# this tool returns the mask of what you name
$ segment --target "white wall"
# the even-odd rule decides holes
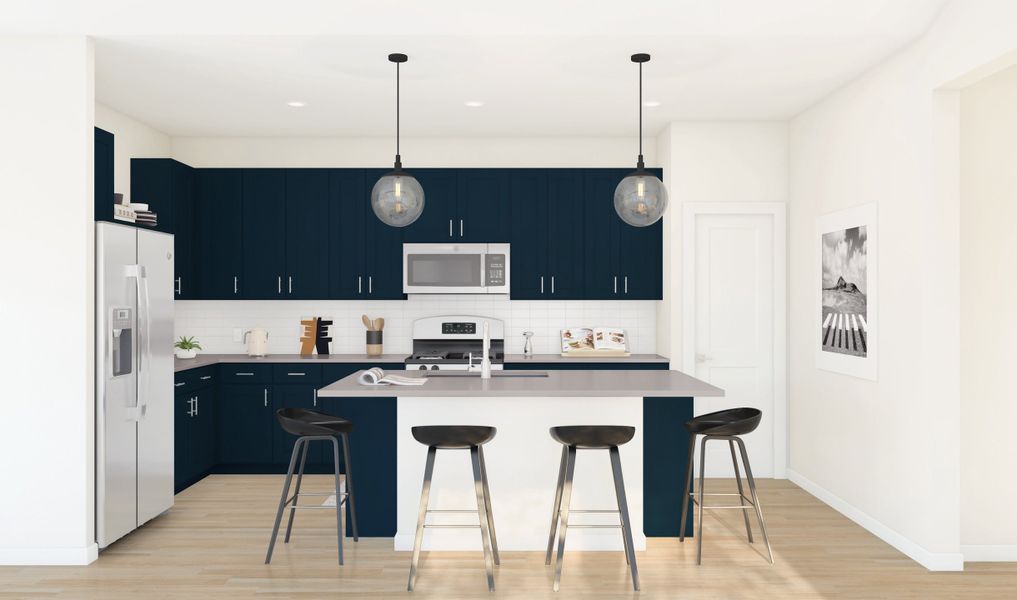
[[[1017,267],[1012,246],[1017,224],[1017,67],[1012,67],[960,92],[961,180],[960,246],[961,286],[961,331],[960,346],[961,394],[961,543],[966,560],[1003,559],[1017,561],[1017,518],[1013,516],[1012,499],[1017,497],[1017,480],[1013,476],[1014,459],[1017,455],[1017,436],[1013,435],[1012,424],[1017,421],[1017,410],[1010,375],[1017,358]]]
[[[0,115],[4,115],[0,160],[0,191],[5,213],[0,225],[0,329],[8,342],[0,346],[0,362],[3,366],[5,386],[0,433],[0,450],[3,460],[4,493],[0,494],[0,564],[86,564],[97,557],[94,539],[93,270],[93,55],[91,42],[82,36],[40,37],[0,37],[0,76],[5,92],[0,95]]]
[[[401,151],[405,168],[448,167],[601,167],[635,166],[638,144],[635,138],[592,137],[588,138],[402,138]],[[317,138],[207,138],[174,137],[172,141],[172,157],[193,167],[387,167],[393,163],[395,151],[394,137],[348,138],[325,137]],[[654,154],[655,140],[647,137],[643,145],[649,150],[644,156],[648,166],[659,166]]]
[[[95,126],[114,134],[114,192],[123,193],[126,201],[130,202],[130,158],[163,158],[171,156],[171,141],[169,136],[145,124],[100,103],[95,104]]]
[[[949,90],[978,72],[999,68],[999,58],[1017,48],[1017,4],[1003,0],[977,0],[949,4],[926,36],[791,121],[790,140],[790,284],[791,478],[927,567],[934,569],[961,569],[960,442],[960,254],[956,93]],[[877,202],[881,237],[879,263],[880,364],[878,382],[866,381],[814,368],[815,332],[815,218],[821,214],[869,202]]]

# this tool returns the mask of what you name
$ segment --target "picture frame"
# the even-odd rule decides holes
[[[816,368],[873,381],[878,380],[878,349],[879,329],[878,306],[878,208],[876,203],[870,203],[819,216],[816,223],[815,309],[813,320]]]

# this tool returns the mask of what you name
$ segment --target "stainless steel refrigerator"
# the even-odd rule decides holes
[[[96,239],[96,538],[98,545],[102,549],[173,506],[174,447],[173,394],[173,235],[112,223],[96,223]]]

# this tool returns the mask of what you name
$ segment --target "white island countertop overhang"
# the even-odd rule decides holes
[[[459,375],[449,374],[432,377],[421,371],[398,371],[399,376],[428,379],[426,384],[412,386],[365,386],[358,382],[360,371],[319,389],[318,397],[507,397],[524,396],[569,397],[713,397],[725,396],[722,389],[678,371],[668,370],[557,370],[539,371],[547,376],[527,376],[527,371],[501,371],[490,379],[482,379],[476,375]]]
[[[620,425],[636,427],[635,437],[619,449],[636,551],[645,549],[644,510],[653,513],[654,521],[673,521],[675,532],[680,515],[680,495],[675,487],[685,473],[685,439],[681,421],[692,416],[692,398],[725,395],[723,390],[680,372],[661,370],[593,370],[548,370],[545,376],[532,376],[534,372],[510,372],[484,380],[476,376],[429,376],[425,372],[399,371],[399,376],[428,378],[424,385],[362,386],[358,381],[360,371],[318,390],[319,398],[396,398],[396,521],[395,550],[412,550],[427,451],[412,435],[413,426],[440,425],[481,425],[497,427],[496,437],[484,447],[494,520],[501,551],[536,551],[545,549],[562,448],[549,434],[550,427],[565,425]],[[432,482],[429,509],[443,511],[429,516],[428,525],[452,524],[459,528],[426,528],[423,545],[424,550],[456,551],[481,549],[479,530],[461,527],[476,523],[476,514],[458,512],[477,508],[469,451],[439,450]],[[585,450],[578,453],[572,499],[572,509],[612,510],[617,508],[612,472],[607,451]],[[623,550],[619,529],[581,528],[569,532],[567,547],[573,550]],[[580,523],[590,525],[617,525],[617,514],[587,512]],[[357,497],[357,503],[372,502],[372,498]],[[354,420],[353,438],[359,434]]]

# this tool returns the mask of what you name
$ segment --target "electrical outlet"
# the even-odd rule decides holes
[[[244,330],[241,328],[233,328],[233,341],[237,343],[243,343],[243,336]]]

